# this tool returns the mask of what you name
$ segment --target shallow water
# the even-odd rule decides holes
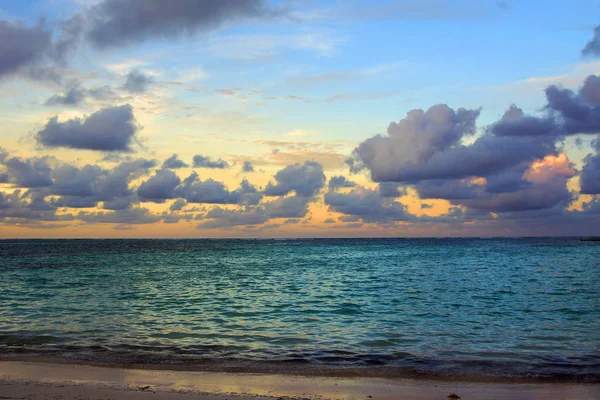
[[[572,238],[519,239],[170,240],[0,240],[0,355],[57,356],[78,360],[123,363],[179,365],[276,365],[281,369],[302,364],[304,369],[350,368],[404,375],[450,375],[600,381],[600,244]]]

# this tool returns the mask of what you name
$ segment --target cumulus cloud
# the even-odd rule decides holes
[[[104,0],[90,7],[85,14],[85,22],[88,27],[86,35],[87,39],[95,46],[101,48],[120,47],[143,42],[150,39],[171,39],[204,31],[209,31],[217,28],[224,24],[252,18],[267,17],[276,13],[258,0],[211,0],[207,1],[187,0],[170,1],[166,0]]]
[[[76,216],[76,218],[82,221],[90,223],[105,223],[130,225],[137,224],[149,224],[157,222],[163,218],[159,215],[153,214],[150,210],[143,208],[128,208],[128,209],[100,212],[92,212],[80,211]]]
[[[242,172],[250,173],[255,171],[254,167],[251,162],[246,160],[246,161],[243,162],[242,168]]]
[[[308,212],[308,205],[311,200],[311,197],[293,196],[282,197],[270,202],[266,203],[264,207],[266,214],[269,218],[303,218]]]
[[[321,164],[311,161],[306,161],[302,164],[298,163],[286,167],[277,172],[275,176],[276,184],[269,183],[265,189],[264,193],[268,196],[283,196],[293,191],[298,195],[304,197],[311,197],[317,194],[324,186],[326,180]]]
[[[103,202],[103,209],[121,210],[130,208],[137,200],[135,192],[131,187],[131,182],[148,174],[151,168],[156,166],[155,161],[141,158],[122,162],[110,170],[94,165],[86,165],[80,168],[72,165],[64,164],[53,170],[52,175],[55,183],[42,194],[49,195],[61,195],[53,204],[60,207],[81,208],[95,207],[98,203]]]
[[[194,172],[181,183],[175,190],[175,196],[185,199],[189,203],[222,204],[241,204],[254,205],[258,203],[262,197],[262,193],[257,188],[250,184],[246,180],[242,181],[239,188],[233,191],[229,191],[223,183],[210,179],[203,181],[199,178],[198,174]]]
[[[600,56],[600,25],[594,29],[594,33],[593,37],[586,45],[582,50],[582,55]]]
[[[140,199],[150,201],[161,203],[168,199],[173,198],[176,187],[180,184],[181,180],[174,172],[169,169],[162,169],[155,171],[154,175],[140,185],[137,191]]]
[[[163,164],[163,168],[174,169],[186,168],[190,166],[178,158],[177,154],[173,154],[172,156],[165,160]]]
[[[198,155],[193,156],[193,166],[196,168],[224,169],[229,168],[229,164],[225,161],[219,158],[218,160],[214,161],[208,156]]]
[[[216,229],[229,228],[237,226],[259,225],[267,222],[269,218],[266,214],[264,208],[260,207],[240,210],[230,210],[217,207],[212,209],[204,215],[204,221],[199,224],[197,228],[206,229]]]
[[[376,191],[360,187],[356,187],[347,193],[343,193],[334,191],[330,191],[325,194],[324,201],[330,211],[334,211],[361,220],[366,223],[381,222],[409,221],[416,219],[407,210],[405,205],[399,202],[384,198]]]
[[[105,100],[116,97],[110,86],[103,86],[91,89],[87,89],[83,87],[78,83],[75,83],[68,86],[67,90],[65,92],[56,94],[48,99],[45,104],[49,106],[77,106],[85,102],[88,98],[92,98],[96,100]]]
[[[328,186],[330,189],[341,188],[350,188],[356,186],[356,184],[348,180],[346,177],[342,176],[332,176],[329,181]]]
[[[6,183],[12,183],[15,187],[24,188],[37,188],[50,186],[54,184],[51,175],[52,169],[49,163],[50,159],[47,157],[24,159],[17,157],[10,157],[6,156],[0,158],[0,163],[4,168],[5,171],[2,174],[2,181]]]
[[[133,94],[141,94],[147,92],[149,85],[153,83],[153,79],[146,75],[142,72],[138,70],[131,70],[128,74],[125,82],[121,88],[126,91]]]
[[[35,138],[39,144],[49,147],[60,147],[104,151],[120,151],[127,152],[132,151],[132,146],[137,140],[138,126],[135,120],[132,107],[128,105],[104,108],[83,119],[76,118],[63,122],[59,122],[56,116],[50,119],[44,128],[37,133]]]
[[[390,125],[387,136],[379,135],[364,141],[356,148],[348,162],[352,172],[368,171],[373,181],[380,183],[380,197],[385,199],[387,190],[383,185],[412,185],[422,199],[444,199],[471,212],[482,213],[479,217],[469,213],[469,218],[490,218],[484,215],[491,213],[502,214],[504,218],[530,218],[534,215],[563,214],[576,195],[568,189],[567,182],[578,173],[567,156],[557,150],[557,144],[570,135],[600,133],[600,78],[591,74],[577,91],[550,85],[545,91],[547,103],[540,115],[527,115],[515,105],[511,106],[498,121],[483,129],[483,134],[468,143],[464,138],[475,131],[478,110],[452,110],[443,105],[433,107],[426,111],[418,110],[409,112],[406,118]],[[331,209],[351,216],[366,212],[358,208],[370,199],[369,208],[380,209],[377,197],[372,193],[352,191],[356,193],[327,193],[326,202]],[[597,153],[586,156],[580,176],[582,194],[599,194],[600,158]],[[600,138],[591,142],[597,147]]]
[[[354,150],[352,157],[348,161],[353,172],[366,168],[370,170],[373,180],[377,182],[390,181],[404,181],[397,176],[403,168],[424,164],[435,155],[457,144],[465,136],[475,134],[475,121],[479,114],[479,110],[469,110],[462,108],[455,111],[446,105],[441,104],[432,107],[426,111],[420,110],[411,110],[406,117],[398,122],[390,123],[387,136],[378,135],[363,142]]]
[[[500,181],[505,181],[500,191],[497,187],[489,187],[490,183],[487,179],[481,178],[457,180],[433,180],[421,182],[415,186],[421,198],[426,199],[445,199],[456,205],[462,205],[475,210],[498,213],[506,213],[550,209],[560,206],[564,208],[573,200],[573,194],[567,189],[567,181],[575,175],[575,170],[565,154],[561,152],[558,156],[550,155],[535,161],[524,170],[508,170],[506,178],[500,177]],[[509,184],[510,180],[514,181]]]
[[[600,150],[597,150],[597,154],[590,154],[585,157],[583,166],[580,175],[581,194],[600,194]],[[596,143],[600,142],[600,139],[596,139]]]
[[[173,212],[176,211],[181,211],[187,204],[187,202],[183,199],[176,199],[171,205],[169,209],[169,210]]]
[[[400,187],[397,183],[389,182],[380,182],[379,185],[379,192],[381,197],[388,198],[395,198],[400,197],[406,195],[406,189]]]
[[[51,57],[52,35],[51,31],[42,23],[32,27],[28,27],[20,23],[4,21],[0,21],[0,78],[15,73],[24,73],[35,78],[43,78],[53,74],[44,66],[46,61]]]

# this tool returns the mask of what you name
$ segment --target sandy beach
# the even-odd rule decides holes
[[[464,399],[507,399],[518,400],[522,399],[555,400],[562,399],[580,400],[600,399],[600,384],[534,383],[496,383],[370,378],[312,377],[302,376],[184,371],[111,368],[79,365],[25,362],[0,362],[0,399],[7,399],[168,399],[266,399],[400,399],[446,399],[452,392]]]

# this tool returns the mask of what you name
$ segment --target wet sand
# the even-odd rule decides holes
[[[239,399],[278,399],[282,397],[292,399],[374,399],[378,400],[397,399],[417,400],[432,399],[446,399],[450,393],[455,393],[463,399],[502,399],[523,400],[527,399],[548,400],[564,399],[579,400],[600,399],[600,384],[532,383],[494,383],[401,379],[325,377],[237,373],[223,373],[187,371],[130,369],[61,364],[26,362],[0,362],[0,399],[126,399],[201,399],[210,400]]]

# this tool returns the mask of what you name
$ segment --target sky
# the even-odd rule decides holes
[[[314,1],[276,0],[0,0],[0,237],[315,237],[580,236],[600,235],[600,76],[600,4],[589,0],[536,2],[483,0]]]

